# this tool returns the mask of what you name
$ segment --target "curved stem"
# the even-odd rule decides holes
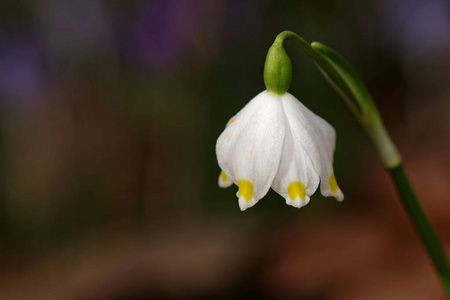
[[[441,280],[446,295],[450,300],[450,270],[446,254],[424,212],[421,207],[415,194],[403,169],[402,165],[399,166],[388,170],[389,171],[395,184],[403,204],[415,229],[422,241],[430,257]]]
[[[313,49],[309,43],[295,33],[291,31],[283,31],[275,38],[275,43],[283,44],[284,40],[289,39],[302,49],[313,61],[319,68],[319,69],[325,76],[329,77],[334,84],[339,93],[344,99],[350,107],[353,112],[357,113],[361,111],[361,108],[357,101],[354,97],[348,86],[334,68],[330,64],[322,55]]]
[[[345,60],[338,54],[331,49],[317,42],[310,44],[293,32],[289,31],[284,31],[279,34],[273,43],[281,45],[287,39],[291,40],[303,50],[314,62],[322,74],[344,100],[355,116],[379,154],[385,168],[391,168],[401,164],[401,158],[395,145],[386,130],[378,110],[369,92],[362,81],[357,74]]]
[[[384,165],[390,173],[397,189],[404,207],[411,221],[431,259],[439,276],[446,296],[450,299],[450,270],[448,260],[444,250],[425,214],[421,207],[415,194],[403,169],[400,156],[395,145],[384,127],[381,117],[377,108],[364,84],[352,67],[338,54],[326,46],[316,42],[311,45],[292,31],[284,31],[279,34],[274,43],[282,45],[285,39],[290,39],[304,51],[313,61],[328,81],[345,101],[372,142],[380,156]]]

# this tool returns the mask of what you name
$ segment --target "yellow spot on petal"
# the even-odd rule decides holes
[[[222,182],[226,182],[227,181],[227,177],[223,170],[221,170],[220,177],[220,179]]]
[[[233,118],[229,120],[229,123],[233,123],[235,120]]]
[[[295,197],[300,197],[303,201],[305,197],[305,187],[303,183],[298,181],[294,181],[290,183],[287,189],[287,193],[288,193],[290,199],[293,201],[297,198]]]
[[[248,202],[253,198],[253,185],[250,181],[241,179],[242,180],[238,180],[238,184],[239,188],[238,196],[239,198],[242,197]]]
[[[339,188],[336,181],[335,177],[334,172],[330,175],[329,180],[329,185],[330,191],[334,194],[336,194],[337,193]]]

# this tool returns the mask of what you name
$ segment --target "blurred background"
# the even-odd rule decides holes
[[[216,185],[219,172],[215,154],[215,142],[229,118],[264,88],[263,69],[266,53],[279,31],[292,30],[311,42],[317,40],[339,51],[358,71],[378,103],[387,126],[403,154],[406,169],[442,242],[450,249],[449,187],[450,171],[450,3],[445,0],[367,0],[284,1],[228,0],[171,0],[147,1],[53,0],[45,1],[1,0],[0,9],[0,299],[396,299],[444,299],[438,279],[401,206],[388,176],[349,111],[306,56],[293,43],[285,43],[293,64],[293,82],[290,92],[336,128],[337,138],[334,167],[337,179],[346,197],[342,204],[316,193],[309,204],[300,210],[285,206],[283,198],[272,191],[254,207],[242,213],[237,205],[236,186],[223,190]]]

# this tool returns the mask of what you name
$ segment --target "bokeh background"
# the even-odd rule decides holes
[[[300,210],[284,205],[284,199],[272,191],[254,207],[242,213],[237,205],[236,186],[223,190],[216,185],[219,172],[215,155],[215,142],[228,120],[264,87],[262,78],[265,54],[278,33],[290,29],[311,42],[317,40],[339,51],[358,71],[378,103],[387,126],[404,156],[405,165],[424,207],[445,246],[450,250],[450,200],[450,3],[445,0],[328,0],[324,1],[182,0],[137,1],[63,0],[36,1],[2,0],[0,4],[0,299],[388,299],[445,299],[437,278],[401,206],[389,178],[349,111],[306,56],[290,42],[285,45],[293,63],[293,82],[290,92],[337,129],[337,143],[334,166],[337,179],[346,197],[343,204],[316,194],[308,205]]]

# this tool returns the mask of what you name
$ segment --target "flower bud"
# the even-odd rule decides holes
[[[292,67],[291,62],[281,43],[275,41],[273,45],[269,49],[266,59],[264,69],[264,81],[267,91],[268,91],[274,94],[281,95],[285,94],[288,90],[290,86],[292,77]]]

